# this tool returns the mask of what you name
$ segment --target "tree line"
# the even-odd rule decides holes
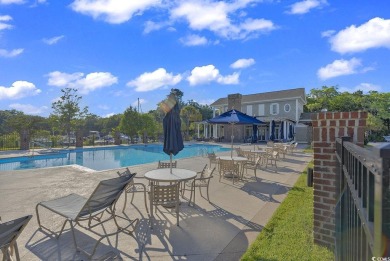
[[[103,136],[108,135],[114,135],[115,132],[119,132],[128,136],[133,143],[135,137],[141,137],[144,142],[148,139],[158,139],[163,133],[162,123],[165,113],[161,108],[161,104],[164,100],[158,103],[155,109],[145,113],[140,113],[134,106],[129,106],[124,112],[107,117],[103,117],[90,113],[88,107],[80,107],[82,97],[77,94],[77,89],[70,88],[66,88],[61,90],[62,95],[58,100],[52,103],[52,111],[49,117],[45,117],[28,115],[16,110],[0,110],[0,135],[16,132],[19,133],[24,130],[28,130],[31,135],[66,135],[70,139],[70,133],[77,131],[81,131],[84,137],[89,135],[89,131],[99,131]],[[182,129],[187,138],[194,134],[195,126],[194,122],[201,121],[212,117],[213,112],[211,107],[207,105],[202,105],[192,100],[185,102],[182,100],[184,93],[178,89],[171,89],[169,95],[173,95],[179,104],[181,109]]]
[[[141,136],[145,142],[147,138],[158,139],[163,133],[162,121],[165,115],[161,107],[161,102],[157,104],[155,109],[145,113],[140,113],[134,106],[129,106],[124,112],[104,118],[89,112],[88,107],[80,107],[82,97],[77,94],[77,89],[67,88],[61,90],[62,95],[57,101],[52,103],[52,113],[47,117],[28,115],[16,110],[0,110],[0,135],[28,130],[31,135],[44,132],[53,135],[59,135],[68,134],[75,131],[82,131],[85,137],[92,130],[98,131],[104,136],[118,131],[132,138]],[[390,135],[390,93],[382,93],[375,91],[370,91],[366,94],[359,90],[353,93],[341,92],[334,86],[324,86],[312,90],[306,95],[307,103],[304,107],[304,112],[335,111],[367,111],[369,115],[367,125],[367,140],[372,141],[383,141],[383,135]],[[192,100],[183,101],[183,92],[178,89],[171,89],[169,95],[174,95],[181,109],[182,129],[184,136],[188,138],[195,134],[196,128],[194,123],[211,118],[213,114],[212,109],[209,105],[202,105]]]

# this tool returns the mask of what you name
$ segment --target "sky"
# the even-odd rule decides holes
[[[89,112],[104,117],[124,112],[129,106],[140,106],[140,112],[156,109],[158,103],[166,98],[172,88],[180,89],[184,93],[183,101],[193,100],[201,104],[210,104],[218,99],[234,93],[249,94],[305,87],[306,92],[326,86],[337,86],[339,91],[353,92],[357,90],[390,92],[390,5],[388,0],[356,0],[352,1],[328,0],[241,0],[218,1],[210,0],[56,0],[0,0],[0,110],[18,110],[28,114],[48,117],[52,111],[51,104],[60,98],[63,88],[75,88],[82,99],[80,106],[88,106]]]

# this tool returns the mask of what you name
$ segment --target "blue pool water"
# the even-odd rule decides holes
[[[71,150],[53,154],[39,155],[0,159],[0,171],[42,168],[77,164],[95,170],[104,170],[155,162],[160,160],[165,161],[169,160],[169,156],[163,152],[162,145],[156,144],[150,145],[141,145],[121,146],[79,149]],[[217,145],[199,144],[185,144],[184,149],[175,156],[173,156],[173,160],[183,158],[198,156],[204,156],[211,152],[218,152],[231,150]]]

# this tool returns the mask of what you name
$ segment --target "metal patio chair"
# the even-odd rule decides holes
[[[36,211],[38,224],[41,231],[45,232],[45,230],[57,238],[61,235],[67,222],[69,222],[71,228],[74,244],[77,251],[83,251],[90,259],[94,254],[97,247],[101,240],[110,236],[123,232],[131,235],[138,223],[138,219],[131,220],[126,217],[122,217],[115,214],[115,205],[121,194],[130,183],[135,175],[131,174],[101,181],[88,199],[84,197],[74,193],[63,197],[38,203],[36,207]],[[61,228],[59,233],[55,232],[41,224],[39,213],[39,207],[45,208],[61,216],[66,219]],[[77,244],[75,229],[76,224],[100,237],[94,246],[91,254],[80,248]],[[116,232],[101,234],[94,230],[94,228],[110,220],[113,219],[117,228]],[[125,228],[118,225],[117,217],[128,221],[129,223]],[[106,213],[110,216],[103,220],[103,216]],[[87,226],[82,223],[84,221],[89,221]],[[128,229],[132,226],[132,230]]]
[[[192,197],[193,199],[193,204],[195,204],[195,193],[197,186],[199,189],[199,191],[202,197],[203,197],[202,193],[201,188],[206,188],[207,195],[207,199],[210,203],[209,194],[209,189],[210,181],[216,168],[215,166],[213,169],[207,168],[207,163],[204,168],[195,179],[186,182],[182,190],[182,195],[187,190],[189,190],[191,194],[190,193],[190,197],[188,205],[190,205],[192,201]]]
[[[131,203],[133,202],[135,192],[136,193],[143,193],[144,195],[144,200],[145,208],[148,214],[149,214],[149,212],[147,204],[147,194],[149,191],[147,186],[142,183],[138,182],[134,182],[135,179],[145,179],[143,178],[139,178],[135,176],[130,182],[126,188],[125,189],[125,200],[122,211],[123,213],[127,203],[127,194],[132,194]],[[133,174],[136,175],[136,173],[131,173],[128,167],[125,170],[121,172],[117,171],[118,176],[131,175]]]
[[[177,226],[179,226],[179,207],[180,201],[179,196],[180,186],[180,182],[177,182],[170,184],[156,182],[152,182],[150,192],[150,209],[151,217],[150,215],[151,220],[150,225],[153,229],[153,217],[154,219],[153,211],[153,207],[157,208],[159,206],[174,207],[176,214]]]
[[[169,162],[163,162],[159,161],[158,163],[158,167],[159,169],[162,168],[170,168],[172,164],[172,168],[177,168],[177,161],[171,162],[173,163]]]
[[[228,176],[232,178],[233,185],[234,183],[235,178],[239,179],[240,177],[240,168],[239,164],[235,163],[234,160],[226,160],[220,159],[219,162],[220,162],[219,166],[219,172],[220,176],[219,181],[221,181],[221,178],[224,177],[228,177]]]

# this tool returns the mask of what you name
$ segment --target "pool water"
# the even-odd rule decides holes
[[[162,144],[154,144],[150,145],[141,145],[121,146],[94,148],[90,148],[70,150],[52,154],[39,155],[0,159],[0,171],[11,170],[31,169],[61,166],[76,164],[95,170],[103,170],[112,169],[148,163],[169,160],[169,156],[163,152]],[[173,156],[173,160],[190,157],[201,156],[205,156],[211,152],[229,151],[229,148],[224,148],[218,145],[198,144],[185,144],[184,149],[175,156]]]

